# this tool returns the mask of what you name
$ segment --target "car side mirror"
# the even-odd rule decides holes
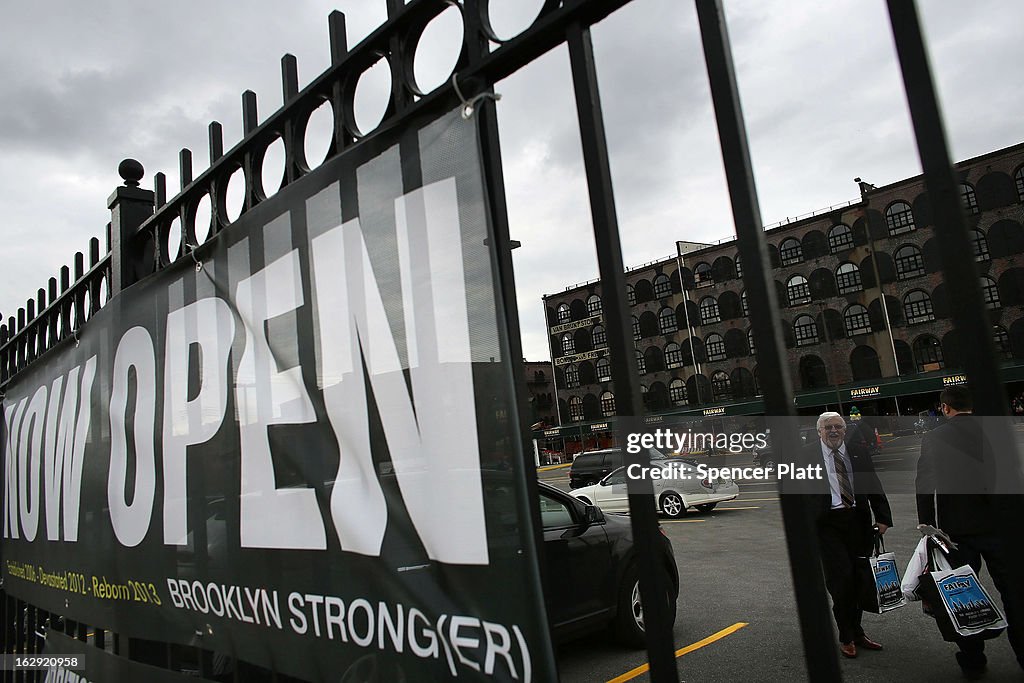
[[[587,524],[601,524],[605,522],[605,517],[603,511],[598,507],[594,505],[586,505],[584,508],[584,522]]]

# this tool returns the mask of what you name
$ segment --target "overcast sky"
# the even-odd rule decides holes
[[[258,94],[261,121],[281,105],[280,57],[295,53],[302,87],[329,64],[327,17],[333,8],[346,13],[349,44],[354,45],[385,19],[385,0],[139,3],[119,0],[53,1],[5,6],[0,36],[0,208],[3,229],[0,308],[5,320],[95,236],[101,237],[110,217],[105,201],[120,181],[115,168],[124,157],[138,158],[146,168],[145,188],[158,170],[167,174],[169,196],[179,192],[177,155],[182,146],[193,149],[196,175],[208,165],[207,126],[212,119],[224,124],[226,149],[241,138],[240,94],[250,88]],[[763,219],[766,225],[858,198],[855,175],[880,186],[921,172],[883,1],[868,0],[799,1],[725,0]],[[675,240],[714,241],[734,235],[693,3],[677,0],[636,0],[593,29],[625,261],[629,267],[673,254]],[[563,46],[498,85],[501,134],[512,236],[524,244],[514,254],[525,355],[533,361],[549,358],[541,296],[598,276],[567,54]],[[954,161],[1024,141],[1023,1],[926,0],[922,9]],[[542,0],[491,0],[499,26],[509,35]],[[425,77],[444,78],[444,41],[418,65]],[[356,104],[369,117],[374,109],[372,98]],[[437,34],[456,22],[445,16]]]

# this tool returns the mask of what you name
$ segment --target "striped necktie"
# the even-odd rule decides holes
[[[840,491],[840,495],[843,506],[848,508],[853,507],[855,502],[853,492],[845,462],[838,449],[832,449],[832,454]]]

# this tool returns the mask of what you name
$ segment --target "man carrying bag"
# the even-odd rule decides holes
[[[917,504],[919,523],[935,527],[940,525],[954,545],[959,558],[949,563],[949,570],[969,565],[975,575],[980,572],[983,559],[1002,599],[1007,625],[1007,635],[1019,663],[1024,668],[1024,567],[1019,539],[1011,530],[1020,520],[1020,497],[1016,495],[995,496],[996,457],[983,432],[981,419],[972,415],[972,400],[966,386],[947,387],[940,395],[941,409],[946,422],[923,436],[917,474]],[[954,639],[960,649],[956,658],[964,674],[974,677],[985,672],[988,663],[984,651],[985,633],[963,636],[958,633]],[[965,597],[972,595],[971,580],[961,576],[944,575],[936,581],[951,592],[963,588]],[[979,616],[967,617],[968,623]],[[1010,452],[1000,457],[1014,457]],[[970,611],[970,604],[960,609]]]

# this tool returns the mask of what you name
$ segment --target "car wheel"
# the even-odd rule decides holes
[[[641,602],[637,567],[634,563],[626,571],[619,589],[618,606],[614,627],[616,639],[622,644],[629,647],[640,648],[645,647],[645,627],[643,606]],[[676,614],[676,602],[670,593],[666,597],[670,613],[670,623],[674,625]]]
[[[681,496],[677,492],[670,491],[663,494],[661,498],[661,510],[664,515],[673,519],[681,517],[686,513],[686,506]]]
[[[717,505],[717,503],[707,503],[705,504],[701,504],[696,506],[696,508],[699,512],[704,513],[711,512]]]

